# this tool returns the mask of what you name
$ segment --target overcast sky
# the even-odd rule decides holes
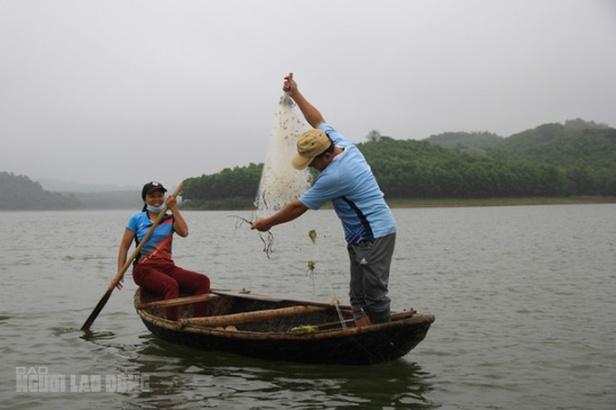
[[[287,1],[170,1],[152,0],[48,1],[0,0],[0,171],[83,182],[138,185],[155,178],[173,186],[182,178],[216,172],[225,167],[264,161],[284,74],[292,70],[303,94],[323,113],[325,119],[357,143],[373,128],[391,137],[420,139],[446,131],[492,131],[504,136],[548,122],[558,122],[577,117],[616,125],[616,2],[612,0],[408,1]]]

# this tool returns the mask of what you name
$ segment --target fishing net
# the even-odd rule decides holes
[[[292,99],[286,93],[281,96],[275,117],[267,155],[263,169],[257,194],[254,204],[257,209],[257,216],[265,216],[274,213],[290,201],[297,198],[310,187],[312,178],[308,170],[298,171],[291,165],[291,161],[296,152],[296,144],[299,137],[306,129],[305,124],[299,114]]]

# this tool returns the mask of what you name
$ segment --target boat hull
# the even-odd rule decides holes
[[[361,364],[372,364],[396,359],[405,355],[426,337],[429,328],[434,319],[432,315],[414,315],[387,323],[358,328],[354,327],[318,331],[302,335],[296,335],[278,331],[267,332],[242,329],[229,331],[221,327],[211,327],[188,324],[180,325],[153,314],[137,309],[147,328],[156,336],[167,341],[207,350],[221,351],[261,358],[312,363]],[[139,294],[135,296],[138,303]]]

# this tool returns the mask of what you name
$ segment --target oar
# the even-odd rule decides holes
[[[142,247],[151,236],[154,230],[166,213],[166,211],[161,211],[154,220],[151,227],[122,267],[118,273],[121,274],[125,272],[130,266],[133,261],[139,254]],[[107,290],[94,309],[81,328],[82,331],[88,331],[95,320],[106,304],[111,295],[115,287],[111,283]],[[181,181],[172,195],[177,197],[183,188],[183,181]]]

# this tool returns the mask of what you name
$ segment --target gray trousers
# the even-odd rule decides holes
[[[396,233],[372,240],[347,245],[350,261],[350,271],[351,275],[349,295],[354,317],[358,318],[367,313],[373,323],[382,323],[390,320],[390,300],[387,295],[390,267],[395,244]]]

